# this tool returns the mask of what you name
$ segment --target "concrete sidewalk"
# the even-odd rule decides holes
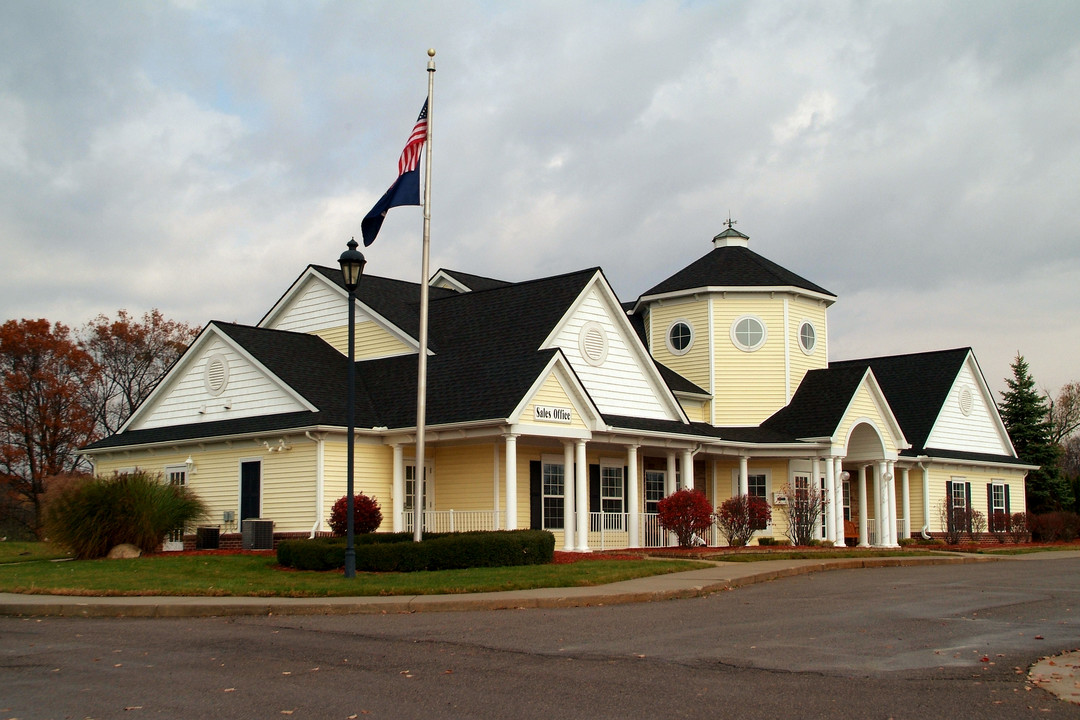
[[[709,568],[647,577],[600,586],[538,589],[468,594],[311,598],[212,597],[170,596],[100,597],[0,593],[0,615],[14,616],[93,617],[192,617],[320,614],[366,614],[595,606],[695,597],[785,577],[837,569],[953,564],[985,562],[997,559],[984,556],[952,554],[932,557],[843,558],[831,560],[777,560],[732,563],[718,562]]]

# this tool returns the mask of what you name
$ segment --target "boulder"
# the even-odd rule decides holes
[[[141,549],[134,545],[125,543],[113,547],[109,552],[107,557],[111,559],[127,559],[140,557],[142,553]]]

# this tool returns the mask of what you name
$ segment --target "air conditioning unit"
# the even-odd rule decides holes
[[[273,550],[273,521],[264,519],[249,519],[242,520],[242,548],[253,550]]]
[[[219,549],[220,528],[215,526],[207,526],[203,527],[197,527],[195,548],[198,550],[207,549]]]
[[[788,504],[788,498],[787,494],[779,492],[773,492],[773,505],[782,506]]]

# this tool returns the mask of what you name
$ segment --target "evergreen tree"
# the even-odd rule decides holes
[[[1071,506],[1073,502],[1071,486],[1061,477],[1058,463],[1060,448],[1051,438],[1051,426],[1046,400],[1035,388],[1035,383],[1026,360],[1018,354],[1011,366],[1013,377],[1005,379],[1009,390],[1002,393],[999,411],[1019,459],[1026,463],[1041,467],[1028,473],[1026,484],[1026,501],[1028,512],[1039,513]]]

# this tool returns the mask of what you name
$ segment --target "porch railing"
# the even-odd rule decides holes
[[[870,519],[867,524],[868,543],[873,546],[878,544],[880,522],[875,519]],[[897,518],[896,522],[895,537],[898,539],[902,537],[904,525],[904,518]]]
[[[424,532],[458,532],[489,531],[494,530],[498,527],[505,527],[505,523],[501,521],[504,512],[496,510],[478,510],[474,511],[454,510],[436,511],[430,510],[424,512]],[[402,515],[402,526],[405,532],[412,532],[415,527],[414,522],[415,514],[411,511],[405,511]]]

